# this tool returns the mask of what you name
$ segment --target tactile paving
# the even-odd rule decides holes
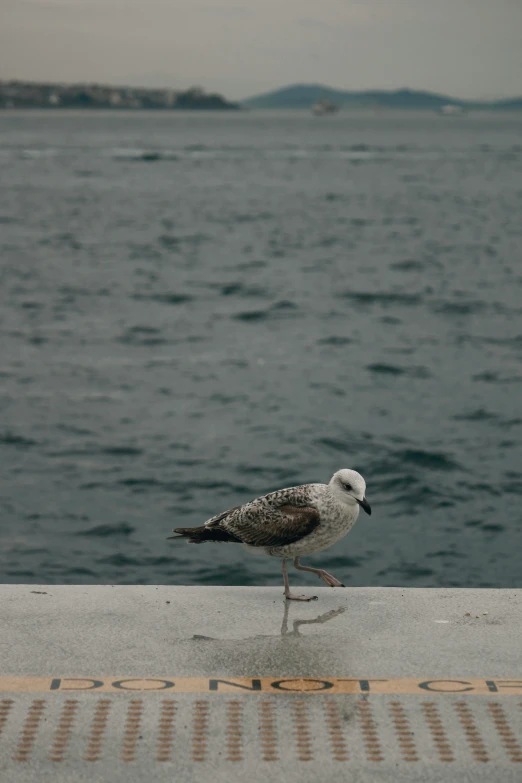
[[[21,778],[17,771],[32,765],[41,773],[53,768],[52,779],[59,781],[61,768],[101,768],[114,765],[128,769],[127,779],[131,781],[134,767],[138,780],[146,767],[156,779],[162,768],[211,769],[215,780],[247,765],[275,771],[287,769],[370,769],[416,770],[454,769],[447,779],[456,779],[459,768],[488,768],[492,779],[511,779],[506,772],[517,769],[513,779],[522,774],[522,705],[517,697],[505,697],[502,703],[490,696],[442,696],[427,700],[417,696],[292,694],[284,695],[176,694],[176,698],[156,692],[141,695],[80,693],[73,698],[61,692],[34,699],[34,694],[15,694],[0,700],[0,763],[7,780],[14,782]],[[505,770],[504,778],[498,776],[498,768]]]

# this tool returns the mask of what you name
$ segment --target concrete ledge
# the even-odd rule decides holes
[[[317,589],[319,600],[309,604],[285,602],[280,588],[0,585],[0,779],[8,781],[141,781],[152,775],[155,781],[260,781],[273,778],[311,783],[318,780],[389,781],[518,781],[522,772],[522,590],[464,590],[360,588]]]
[[[2,675],[52,675],[66,672],[141,675],[268,675],[407,676],[491,676],[516,677],[521,675],[522,615],[522,590],[488,590],[373,588],[317,588],[318,601],[307,603],[285,602],[280,588],[234,587],[96,586],[5,585],[0,587],[0,621],[2,629]]]

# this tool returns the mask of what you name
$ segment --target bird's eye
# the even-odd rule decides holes
[[[351,489],[352,491],[352,487],[351,484],[347,483],[344,486],[346,490],[350,491]]]

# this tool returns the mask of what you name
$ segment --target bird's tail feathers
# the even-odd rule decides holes
[[[177,528],[172,530],[179,535],[168,537],[168,539],[177,539],[182,538],[188,540],[188,543],[195,543],[200,544],[207,541],[222,542],[241,542],[238,538],[231,533],[217,527],[208,527],[204,525],[203,526],[194,528]]]

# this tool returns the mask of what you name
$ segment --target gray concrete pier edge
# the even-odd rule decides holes
[[[475,589],[317,588],[318,601],[305,604],[284,601],[281,588],[225,587],[2,585],[0,589],[0,781],[143,780],[151,775],[156,780],[330,780],[473,780],[522,781],[522,590]]]

